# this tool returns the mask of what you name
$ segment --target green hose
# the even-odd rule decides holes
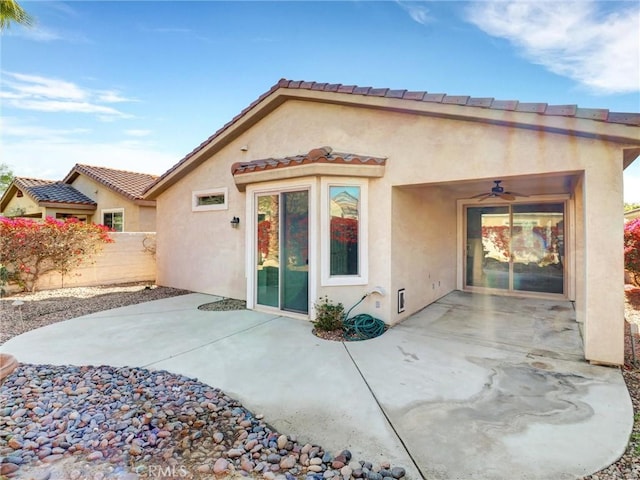
[[[355,341],[371,339],[381,335],[386,329],[386,324],[381,320],[373,317],[367,314],[359,314],[349,318],[349,315],[353,309],[361,303],[368,295],[364,295],[356,304],[349,309],[343,321],[344,331],[344,338],[349,341]]]

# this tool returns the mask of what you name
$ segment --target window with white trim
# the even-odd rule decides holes
[[[102,219],[102,224],[108,227],[116,232],[124,232],[124,208],[118,209],[106,209],[101,211]]]
[[[368,242],[367,227],[367,182],[359,180],[350,180],[343,182],[332,179],[322,179],[322,232],[321,236],[322,266],[322,285],[359,285],[368,283],[367,246]]]
[[[203,211],[224,210],[228,209],[228,187],[217,188],[197,191],[192,191],[192,211]]]

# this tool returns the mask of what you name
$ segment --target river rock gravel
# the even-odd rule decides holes
[[[163,371],[105,366],[61,366],[21,364],[4,382],[0,389],[0,474],[9,478],[49,480],[62,479],[102,479],[175,478],[198,479],[221,475],[247,476],[269,480],[291,480],[298,478],[309,480],[396,480],[405,477],[404,467],[387,464],[373,465],[365,460],[356,463],[348,450],[330,452],[318,445],[298,443],[296,438],[276,431],[259,415],[254,414],[224,392],[193,379]]]

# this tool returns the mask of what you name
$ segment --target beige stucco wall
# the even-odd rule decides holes
[[[156,207],[144,206],[138,206],[138,231],[145,232],[156,232]]]
[[[229,168],[233,162],[304,153],[317,146],[330,145],[336,151],[388,157],[384,178],[369,180],[369,286],[318,287],[317,294],[329,293],[347,306],[356,302],[364,292],[378,285],[388,290],[374,314],[390,323],[397,320],[395,292],[410,281],[413,292],[407,292],[408,312],[417,310],[454,287],[454,277],[462,266],[456,263],[455,252],[463,247],[454,238],[456,192],[446,186],[471,180],[499,178],[567,172],[578,178],[585,173],[572,195],[575,199],[575,273],[575,282],[578,317],[585,322],[587,359],[608,363],[622,363],[622,258],[621,239],[622,211],[622,145],[595,139],[470,121],[292,100],[285,103],[222,148],[211,159],[196,168],[158,197],[158,280],[161,284],[238,298],[246,298],[244,238],[246,225],[245,195],[236,190]],[[228,186],[229,190],[229,209],[224,211],[191,212],[191,191]],[[579,126],[588,120],[557,117],[551,119],[540,116],[541,121],[551,122],[555,128]],[[504,121],[529,120],[536,115],[503,111]],[[446,242],[432,233],[440,224],[446,225]],[[229,222],[234,215],[241,218],[240,229],[230,229]],[[401,186],[416,186],[416,192],[395,188]],[[433,183],[441,183],[440,193],[431,187]],[[446,106],[452,111],[469,107]],[[315,282],[320,285],[319,272],[315,271]],[[440,281],[439,292],[432,287]],[[369,309],[375,299],[367,299]]]
[[[21,198],[14,195],[7,204],[7,206],[2,214],[5,216],[15,216],[15,212],[19,211],[23,211],[25,216],[29,216],[31,217],[40,214],[41,218],[44,218],[45,208],[38,206],[28,195],[24,194]]]
[[[591,168],[585,171],[584,182],[585,240],[585,271],[586,277],[584,295],[585,321],[584,325],[585,351],[586,358],[609,363],[623,363],[624,338],[624,291],[623,216],[623,201],[621,193],[617,195],[611,192],[622,192],[622,169],[607,168],[607,164],[621,163],[621,159],[617,158],[611,150],[607,155],[602,155],[600,162],[592,162]]]
[[[245,195],[236,190],[231,177],[229,159],[234,157],[228,156],[228,160],[220,162],[207,162],[175,184],[173,188],[163,193],[157,201],[157,271],[159,284],[167,286],[178,286],[195,291],[242,299],[246,297],[245,264],[245,230],[246,226],[245,205]],[[192,192],[228,186],[228,210],[192,212]],[[231,228],[230,221],[235,215],[241,219],[238,228]]]
[[[54,289],[63,287],[71,287],[116,284],[134,282],[155,282],[155,258],[152,252],[144,248],[143,241],[147,239],[146,244],[153,243],[155,233],[139,233],[111,233],[114,243],[104,245],[103,251],[94,257],[89,265],[77,269],[62,279],[59,273],[54,272],[44,275],[38,282],[38,290]]]
[[[155,231],[155,207],[139,206],[133,201],[107,188],[103,185],[84,175],[79,175],[72,183],[72,186],[82,193],[95,201],[98,205],[93,220],[96,223],[102,223],[103,219],[102,210],[120,209],[124,209],[124,232],[151,232]]]
[[[23,217],[40,218],[50,217],[55,218],[57,214],[72,214],[81,217],[85,217],[87,221],[92,222],[94,213],[93,210],[87,210],[80,208],[68,208],[42,207],[35,203],[26,193],[23,197],[18,197],[14,195],[9,201],[3,215],[8,216],[15,216],[16,209],[24,210]]]
[[[418,189],[414,188],[392,188],[393,206],[392,225],[391,276],[392,280],[389,299],[391,304],[390,319],[395,322],[407,317],[456,288],[456,256],[457,252],[456,233],[456,202],[450,198],[446,190],[436,187]],[[405,312],[397,314],[397,293],[399,289],[405,289]]]

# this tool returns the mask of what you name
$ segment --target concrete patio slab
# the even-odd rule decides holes
[[[502,337],[493,348],[467,340],[467,322],[461,324],[463,335],[446,340],[439,332],[433,336],[427,323],[419,333],[415,325],[403,326],[369,342],[347,344],[348,348],[376,397],[427,479],[570,479],[592,473],[613,462],[623,453],[631,428],[632,410],[624,382],[616,369],[591,366],[584,362],[561,360],[504,349]],[[375,351],[387,352],[382,359]]]
[[[309,323],[291,318],[282,317],[165,361],[154,363],[152,367],[181,373],[222,389],[256,413],[263,413],[268,422],[282,432],[295,433],[302,444],[309,442],[319,444],[333,452],[348,448],[356,458],[374,462],[389,461],[393,464],[404,466],[413,478],[419,478],[418,472],[351,361],[348,353],[342,343],[322,340],[312,335]]]
[[[232,395],[279,430],[336,451],[349,447],[355,457],[406,466],[409,478],[459,479],[569,479],[596,471],[614,461],[624,451],[632,426],[632,406],[622,377],[618,369],[592,366],[582,359],[580,338],[571,303],[477,295],[454,292],[372,341],[340,343],[321,340],[310,334],[310,323],[273,314],[244,311],[208,312],[196,308],[218,297],[193,294],[102,312],[35,330],[9,340],[0,350],[15,355],[20,362],[66,364],[100,364],[142,366],[193,376]]]
[[[197,307],[221,298],[200,294],[189,294],[100,312],[46,326],[14,338],[2,346],[2,350],[20,352],[17,357],[20,362],[66,364],[79,365],[146,366],[199,347],[273,319],[276,315],[242,311],[215,312],[199,311]]]

